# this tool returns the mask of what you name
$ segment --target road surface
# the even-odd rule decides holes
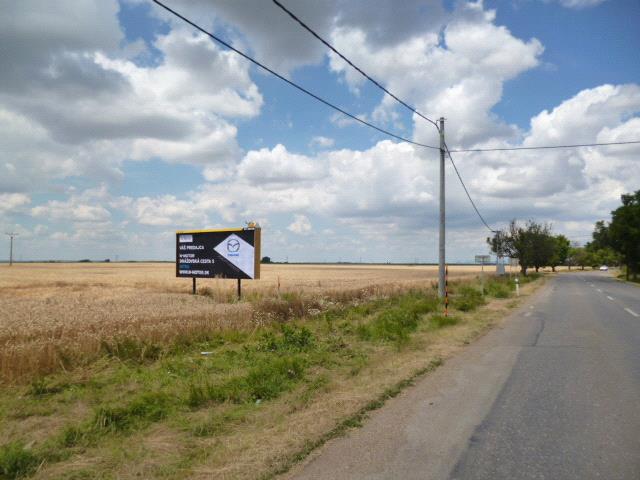
[[[616,281],[603,271],[561,274],[535,295],[506,322],[504,327],[493,331],[373,414],[363,427],[331,442],[287,476],[296,480],[323,479],[443,479],[447,480],[552,479],[640,480],[640,287]]]

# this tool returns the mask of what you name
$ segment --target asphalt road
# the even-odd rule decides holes
[[[573,479],[640,480],[640,287],[618,282],[602,271],[560,275],[534,296],[499,329],[494,330],[375,413],[365,425],[343,438],[332,441],[287,476],[296,479],[456,479]]]

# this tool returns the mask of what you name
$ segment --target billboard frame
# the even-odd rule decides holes
[[[208,229],[180,230],[176,230],[176,278],[192,278],[192,293],[196,295],[196,278],[220,278],[237,279],[237,287],[238,299],[241,299],[241,279],[249,279],[253,280],[260,279],[261,253],[261,227],[257,226],[250,227],[230,228]],[[198,275],[181,274],[180,269],[179,245],[187,242],[180,242],[180,235],[214,234],[227,233],[231,234],[245,232],[253,231],[253,248],[254,252],[253,267],[253,277],[248,278],[244,277],[224,276],[217,274],[204,276]],[[236,265],[236,267],[240,272],[242,270]]]

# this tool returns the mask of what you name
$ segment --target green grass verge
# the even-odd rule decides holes
[[[329,383],[333,371],[344,370],[355,376],[367,365],[372,348],[396,349],[407,345],[418,330],[437,330],[454,325],[460,321],[454,310],[469,312],[484,304],[487,296],[505,298],[512,295],[514,285],[507,279],[487,278],[483,296],[477,283],[451,283],[451,306],[454,311],[449,316],[442,316],[442,305],[432,289],[408,292],[388,298],[378,298],[355,305],[337,305],[309,319],[279,323],[250,332],[229,331],[211,334],[199,341],[174,345],[168,351],[122,339],[111,344],[103,359],[91,367],[91,374],[62,373],[35,380],[30,385],[10,388],[0,394],[0,422],[6,420],[17,424],[30,417],[44,418],[55,417],[66,419],[64,425],[45,434],[34,443],[28,434],[15,434],[0,445],[0,479],[29,477],[38,467],[63,461],[76,455],[107,448],[158,423],[183,432],[194,439],[212,437],[225,434],[247,421],[266,404],[293,390],[310,399]],[[425,371],[401,382],[329,432],[294,455],[287,463],[293,462],[329,439],[360,423],[368,411],[377,408]],[[202,458],[191,451],[180,460],[180,472],[185,473]],[[78,404],[86,407],[79,416],[73,412]],[[99,472],[89,469],[87,475],[97,477]]]
[[[348,430],[360,427],[367,418],[369,413],[382,407],[390,399],[395,397],[406,388],[414,384],[417,379],[443,364],[443,359],[434,359],[427,367],[417,371],[409,377],[398,382],[394,385],[386,390],[375,399],[370,401],[356,412],[340,421],[335,427],[317,439],[306,443],[302,449],[294,453],[284,461],[282,465],[276,469],[264,475],[260,480],[270,480],[290,470],[293,466],[301,461],[305,458],[313,451],[332,439],[345,435]]]

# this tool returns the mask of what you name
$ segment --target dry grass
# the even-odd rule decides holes
[[[429,371],[431,364],[448,358],[496,324],[500,324],[510,310],[540,285],[523,285],[521,299],[493,299],[481,309],[468,313],[455,313],[461,319],[457,325],[438,330],[420,329],[405,348],[396,351],[378,343],[367,348],[367,363],[356,375],[348,365],[335,365],[325,386],[308,395],[309,384],[304,384],[276,400],[262,404],[260,408],[252,408],[238,424],[213,436],[193,437],[178,426],[163,424],[117,440],[119,444],[88,450],[61,463],[49,465],[35,475],[36,479],[68,476],[82,478],[96,477],[129,479],[138,478],[248,479],[273,478],[292,467],[324,441],[332,437],[331,431],[344,432],[336,426],[344,425],[357,426],[362,418],[357,414],[372,404],[379,405],[386,392],[421,372]],[[189,414],[203,418],[218,413],[214,408]],[[188,451],[188,462],[178,456],[179,451]],[[228,408],[224,404],[217,409]]]
[[[14,381],[85,364],[103,355],[127,348],[126,354],[146,358],[157,354],[158,346],[206,337],[207,333],[228,329],[251,329],[266,322],[304,316],[335,305],[393,294],[415,287],[423,287],[437,278],[437,268],[432,266],[341,266],[317,265],[263,265],[263,279],[244,283],[243,290],[246,301],[235,302],[235,282],[215,279],[198,280],[199,296],[190,295],[191,280],[175,278],[173,264],[148,263],[124,264],[21,264],[0,267],[0,381]],[[450,278],[470,277],[478,273],[478,267],[454,266],[450,268]]]

